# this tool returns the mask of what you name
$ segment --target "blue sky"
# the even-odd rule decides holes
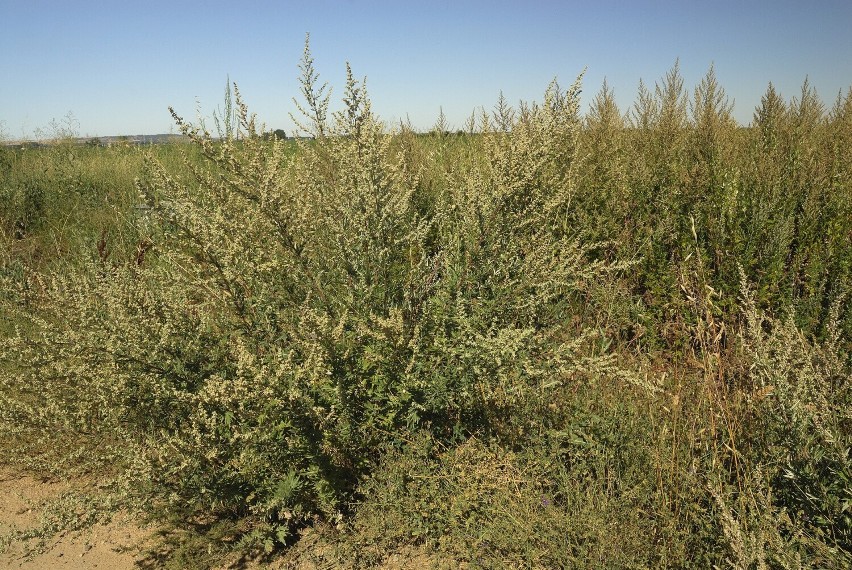
[[[298,65],[306,32],[311,32],[311,46],[321,78],[334,86],[334,98],[341,96],[346,60],[358,77],[366,75],[374,109],[388,122],[408,117],[417,128],[431,127],[442,107],[452,126],[459,129],[475,107],[492,108],[501,90],[510,102],[538,100],[553,76],[566,86],[585,68],[584,99],[588,103],[606,77],[623,112],[633,103],[640,78],[653,87],[679,58],[686,85],[691,91],[711,65],[735,106],[735,117],[747,124],[770,80],[787,100],[797,95],[806,76],[828,104],[852,84],[852,0],[750,2],[746,1],[584,1],[372,0],[250,1],[0,0],[0,120],[5,138],[25,138],[72,113],[82,135],[150,134],[170,131],[169,104],[188,119],[195,115],[196,101],[207,116],[222,102],[226,76],[237,82],[252,111],[271,128],[293,129],[288,116],[298,91]]]

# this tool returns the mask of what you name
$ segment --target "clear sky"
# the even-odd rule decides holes
[[[366,75],[374,109],[388,122],[408,117],[416,128],[430,128],[442,107],[452,127],[459,129],[475,107],[492,108],[501,90],[510,102],[539,100],[552,77],[568,86],[585,67],[584,101],[588,102],[607,77],[623,112],[633,103],[640,78],[652,87],[679,58],[686,85],[691,91],[713,63],[719,80],[735,104],[735,117],[747,124],[770,80],[787,100],[797,95],[806,76],[829,105],[852,85],[852,0],[692,1],[421,0],[186,1],[182,0],[0,0],[0,121],[6,138],[24,138],[72,112],[81,135],[156,134],[170,131],[169,104],[188,119],[195,115],[196,101],[206,116],[221,104],[227,76],[237,82],[250,107],[269,128],[293,129],[288,116],[298,91],[298,66],[306,31],[311,33],[311,46],[321,78],[333,85],[335,100],[341,95],[347,60],[358,77]]]

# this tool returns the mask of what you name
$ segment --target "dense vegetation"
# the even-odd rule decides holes
[[[580,79],[566,90],[553,82],[540,102],[511,108],[502,97],[492,112],[472,116],[463,135],[448,135],[442,123],[429,136],[387,127],[372,113],[364,85],[349,73],[341,111],[332,114],[306,48],[302,69],[303,139],[264,137],[237,94],[217,138],[174,115],[192,145],[96,148],[61,142],[44,149],[0,149],[0,421],[5,462],[61,477],[97,476],[99,492],[66,497],[45,522],[44,532],[88,524],[122,508],[136,510],[160,524],[173,566],[210,566],[232,551],[268,553],[290,546],[289,555],[368,567],[400,548],[419,547],[435,560],[484,567],[848,567],[852,562],[852,313],[849,298],[852,257],[852,93],[828,110],[806,82],[799,97],[785,102],[770,85],[748,128],[737,125],[712,69],[689,96],[676,66],[653,90],[641,85],[634,108],[623,114],[605,84],[584,116],[579,109]],[[327,547],[304,547],[297,538],[308,527]]]

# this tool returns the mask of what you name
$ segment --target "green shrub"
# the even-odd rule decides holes
[[[479,432],[513,445],[530,426],[530,411],[545,407],[550,390],[577,374],[620,374],[611,355],[591,356],[582,351],[591,334],[566,334],[560,327],[583,292],[621,267],[594,258],[595,244],[588,245],[565,223],[572,187],[571,169],[578,118],[579,82],[565,92],[552,83],[541,106],[533,106],[507,135],[486,133],[486,169],[457,173],[440,192],[416,198],[420,165],[393,150],[394,138],[373,115],[363,86],[348,72],[343,110],[326,123],[323,110],[307,103],[317,138],[290,154],[283,141],[264,142],[235,89],[239,127],[220,142],[174,115],[179,127],[202,151],[204,162],[186,165],[191,176],[177,178],[152,161],[139,185],[153,225],[140,244],[155,243],[153,251],[128,251],[121,257],[101,254],[70,275],[55,273],[41,281],[39,306],[24,329],[5,344],[4,360],[18,363],[4,373],[5,422],[97,435],[113,454],[121,456],[136,502],[156,505],[159,513],[191,519],[246,519],[260,541],[287,541],[292,531],[318,515],[330,520],[345,512],[358,484],[380,459],[380,451],[407,430],[426,429],[447,444]],[[314,92],[312,73],[305,72],[305,92]],[[32,389],[15,388],[26,377]]]
[[[779,320],[768,319],[755,308],[753,294],[746,290],[744,300],[746,315],[745,341],[743,345],[748,363],[749,416],[744,430],[752,461],[764,474],[776,506],[783,509],[793,522],[807,536],[844,554],[849,562],[852,551],[852,440],[852,374],[847,356],[839,345],[839,299],[831,308],[826,342],[817,344],[808,342],[790,318]]]

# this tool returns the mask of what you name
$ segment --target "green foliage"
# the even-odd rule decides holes
[[[459,136],[451,136],[443,113],[430,136],[417,136],[406,124],[390,131],[372,111],[366,88],[347,65],[341,108],[333,111],[306,44],[301,65],[300,129],[314,140],[266,136],[229,82],[216,136],[172,113],[191,145],[136,149],[63,144],[0,153],[0,424],[6,461],[63,476],[102,472],[105,498],[75,498],[84,522],[99,520],[121,506],[142,512],[162,525],[172,565],[210,567],[232,550],[267,554],[297,541],[307,526],[330,544],[327,561],[355,566],[381,563],[376,553],[408,548],[476,567],[713,567],[843,567],[850,555],[850,307],[852,204],[849,182],[852,94],[840,97],[828,113],[809,84],[788,105],[770,85],[749,128],[738,127],[712,67],[689,98],[677,64],[652,91],[641,82],[636,105],[624,116],[605,83],[585,117],[579,111],[580,78],[565,90],[553,81],[541,101],[511,107],[501,95],[492,111],[472,116]],[[72,524],[58,514],[43,533]]]
[[[839,345],[839,300],[832,305],[828,321],[826,342],[814,345],[806,340],[789,317],[786,321],[772,321],[755,310],[753,295],[746,290],[744,299],[746,315],[745,340],[743,347],[751,364],[747,379],[749,389],[754,396],[749,403],[751,413],[748,422],[761,437],[760,442],[749,439],[748,444],[754,448],[778,502],[783,505],[798,527],[832,547],[852,554],[852,435],[851,431],[852,385],[848,357]]]
[[[288,138],[286,132],[282,129],[275,129],[274,131],[270,131],[264,134],[264,139],[270,140],[274,137],[280,140],[285,140]]]
[[[610,417],[599,417],[587,409],[574,409],[577,414],[562,432],[554,432],[546,439],[531,444],[519,454],[474,438],[445,451],[430,440],[419,440],[401,453],[390,453],[377,476],[365,483],[365,492],[371,497],[356,516],[349,531],[356,537],[338,556],[359,559],[364,567],[375,567],[383,561],[383,553],[393,552],[410,543],[423,543],[461,563],[483,568],[516,567],[614,567],[659,565],[661,552],[641,537],[653,532],[653,518],[636,516],[646,506],[641,503],[649,485],[648,472],[642,470],[647,450],[640,442],[642,437],[624,429],[612,430],[617,411],[612,408],[603,412]],[[600,477],[611,478],[612,488],[597,484]]]

